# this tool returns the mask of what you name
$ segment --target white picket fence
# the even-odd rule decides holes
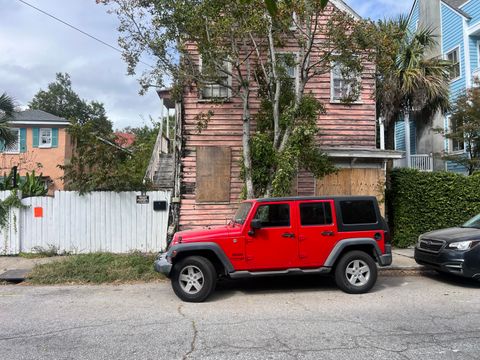
[[[9,223],[6,229],[0,229],[0,255],[13,255],[22,252],[32,252],[39,248],[48,249],[54,246],[60,252],[84,253],[95,252],[101,252],[126,253],[131,251],[154,252],[162,250],[166,247],[170,193],[166,191],[147,192],[150,201],[146,204],[137,204],[137,196],[140,192],[94,192],[82,195],[76,192],[62,191],[56,191],[53,197],[47,196],[26,198],[21,201],[27,208],[18,209],[14,208],[9,215]],[[156,200],[166,202],[166,210],[154,210],[153,204]],[[0,200],[4,199],[10,195],[10,191],[1,191]],[[34,215],[37,208],[37,216]]]

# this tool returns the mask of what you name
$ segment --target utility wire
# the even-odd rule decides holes
[[[20,2],[55,20],[67,26],[100,43],[120,53],[123,53],[122,50],[96,37],[78,28],[43,10],[23,0],[17,0]],[[153,66],[140,60],[139,61],[139,62],[149,67],[153,68]]]

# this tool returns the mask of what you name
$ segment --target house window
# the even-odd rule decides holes
[[[458,47],[451,51],[446,54],[446,58],[452,65],[450,69],[450,80],[454,80],[460,77],[460,63],[459,58],[460,60],[459,51],[460,51],[459,47]]]
[[[450,118],[450,127],[451,133],[459,135],[461,134],[461,129],[463,125],[463,121],[459,119]],[[464,141],[458,138],[452,138],[451,141],[451,146],[452,152],[463,152],[465,148],[465,144]]]
[[[346,69],[339,63],[335,63],[332,68],[331,73],[331,102],[339,102],[347,100],[355,102],[359,100],[360,92],[360,79],[358,75],[353,72]]]
[[[199,63],[200,71],[206,80],[201,89],[200,94],[201,98],[204,99],[227,98],[231,97],[231,93],[230,89],[232,84],[231,83],[231,64],[225,61],[222,69],[217,68],[213,63],[210,67],[200,56]]]
[[[39,131],[39,147],[42,148],[51,148],[52,146],[52,129],[50,128],[40,128]]]
[[[278,53],[277,56],[277,62],[283,74],[282,75],[286,78],[291,79],[295,84],[297,72],[297,63],[296,65],[297,60],[296,57],[297,57],[295,53]]]
[[[5,153],[15,154],[20,153],[20,129],[18,128],[11,128],[10,131],[12,134],[17,140],[13,143],[5,148]]]

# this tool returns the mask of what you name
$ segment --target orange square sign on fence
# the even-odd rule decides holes
[[[34,217],[37,218],[42,218],[43,216],[43,208],[41,207],[34,207]]]

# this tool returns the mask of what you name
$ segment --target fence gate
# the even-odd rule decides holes
[[[61,252],[65,251],[75,253],[103,252],[126,253],[135,250],[145,252],[156,252],[166,247],[170,193],[166,191],[147,192],[145,197],[136,192],[97,192],[81,195],[77,192],[61,191],[56,191],[53,197],[46,196],[26,198],[21,201],[27,207],[17,210],[17,229],[10,229],[7,238],[3,230],[1,239],[0,254],[17,254],[21,252],[31,252],[39,248],[47,249],[54,246]],[[15,237],[10,233],[15,230]]]

